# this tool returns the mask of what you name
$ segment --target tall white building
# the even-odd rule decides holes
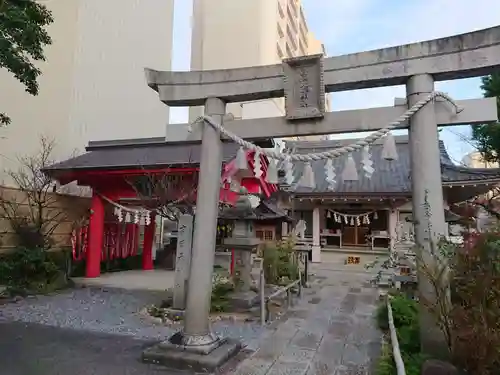
[[[477,152],[472,152],[468,154],[462,159],[462,163],[466,166],[472,168],[498,168],[498,163],[485,161],[481,153],[476,151]]]
[[[324,47],[309,30],[300,0],[193,0],[193,9],[191,59],[191,70],[201,70],[222,69],[273,64],[279,63],[283,58],[324,53]],[[237,118],[256,118],[280,116],[284,115],[283,98],[260,101],[228,104],[227,110]],[[196,107],[190,109],[190,121],[194,121],[204,109]]]
[[[168,107],[159,101],[156,93],[147,87],[144,76],[144,66],[163,70],[169,69],[171,65],[174,0],[41,0],[53,13],[54,23],[47,29],[54,42],[46,48],[46,62],[37,63],[43,72],[39,79],[40,91],[39,96],[33,97],[26,93],[23,86],[6,69],[0,69],[0,111],[5,112],[11,117],[12,123],[6,128],[0,129],[0,183],[9,183],[2,173],[5,169],[14,168],[16,156],[34,153],[39,148],[39,134],[55,139],[57,143],[57,158],[66,158],[76,150],[82,150],[89,140],[148,137],[163,135],[168,121]]]

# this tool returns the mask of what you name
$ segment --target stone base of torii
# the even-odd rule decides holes
[[[205,105],[205,115],[221,127],[227,102],[240,102],[285,96],[287,117],[230,121],[222,126],[242,139],[282,137],[298,135],[328,134],[381,129],[391,121],[405,110],[398,107],[324,113],[324,92],[329,92],[405,84],[407,92],[407,105],[410,107],[433,92],[435,81],[464,78],[485,75],[500,68],[500,26],[475,32],[431,41],[324,59],[315,56],[290,59],[279,65],[238,69],[192,72],[162,72],[146,69],[148,85],[159,93],[160,100],[170,106],[194,106]],[[188,287],[184,328],[161,344],[146,350],[143,357],[145,361],[165,364],[170,367],[197,369],[204,372],[213,371],[242,347],[238,342],[218,337],[210,330],[209,319],[212,274],[214,260],[218,197],[221,168],[221,133],[213,126],[201,123],[189,136],[169,135],[169,141],[202,140],[200,174],[194,228],[191,269]],[[413,207],[416,219],[415,230],[417,244],[424,250],[426,262],[433,262],[432,247],[445,232],[445,227],[437,126],[492,122],[498,120],[494,98],[460,102],[464,111],[457,113],[449,110],[444,103],[431,101],[409,118],[409,133],[411,148]],[[435,354],[444,348],[444,337],[429,314],[422,309],[422,351]],[[419,292],[429,300],[434,300],[432,288],[424,277],[419,277]]]

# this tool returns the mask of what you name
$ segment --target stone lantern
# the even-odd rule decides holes
[[[234,306],[241,308],[250,308],[258,302],[258,294],[251,290],[252,282],[251,274],[252,270],[252,251],[256,249],[261,242],[255,235],[254,224],[255,217],[254,208],[246,189],[243,187],[238,192],[239,196],[234,206],[227,208],[221,213],[221,217],[234,221],[234,227],[231,237],[224,239],[223,244],[228,248],[234,250],[235,260],[235,292],[231,298]]]

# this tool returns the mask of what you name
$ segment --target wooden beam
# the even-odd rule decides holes
[[[317,135],[369,131],[374,131],[382,128],[403,114],[406,110],[406,106],[399,105],[394,107],[388,107],[329,112],[325,116],[323,120],[317,120],[290,123],[283,117],[252,119],[229,121],[224,124],[226,128],[244,139],[269,138],[277,138],[295,136]],[[456,115],[454,109],[449,103],[438,101],[436,105],[436,114],[438,126],[444,126],[487,123],[498,121],[496,98],[486,98],[458,101],[457,104],[464,110]],[[188,133],[186,124],[172,124],[167,127],[167,142],[197,141],[201,139],[201,123],[194,127],[193,133]]]
[[[404,84],[409,77],[418,74],[432,74],[435,81],[439,81],[485,75],[500,69],[500,26],[474,32],[422,42],[358,53],[326,58],[324,62],[324,81],[327,92],[350,90]],[[146,68],[146,77],[149,86],[159,92],[160,100],[170,106],[190,106],[203,105],[208,97],[219,97],[228,102],[237,102],[282,97],[284,93],[283,68],[281,64],[265,66],[220,70],[181,72],[158,71]]]

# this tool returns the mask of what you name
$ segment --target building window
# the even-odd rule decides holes
[[[297,49],[296,34],[293,34],[290,29],[289,25],[288,24],[286,29],[287,31],[288,40],[291,45],[293,51]]]
[[[277,30],[279,38],[283,38],[284,37],[284,33],[279,23],[277,25]]]
[[[286,47],[286,51],[287,57],[293,57],[294,55],[289,46],[287,42]]]
[[[289,20],[292,21],[293,19],[294,18],[292,13],[290,9],[290,5],[288,5],[287,8],[287,15]]]
[[[264,241],[273,241],[274,239],[274,232],[271,230],[257,230],[256,233],[256,237],[261,240]]]
[[[307,48],[303,46],[302,40],[299,40],[299,49],[302,56],[304,56],[308,54],[307,52]]]
[[[296,23],[294,19],[289,19],[289,25],[290,25],[292,30],[294,34],[294,35],[298,35],[299,33]]]
[[[283,59],[283,52],[278,42],[277,44],[277,53],[279,58],[282,59]]]
[[[308,40],[307,38],[299,37],[300,44],[301,42],[305,47],[306,50],[309,46]]]
[[[295,0],[290,0],[288,3],[290,9],[291,7],[292,11],[292,12],[295,18],[299,17],[298,16],[297,9],[297,5]]]
[[[280,3],[278,1],[278,12],[280,16],[280,17],[282,20],[285,16],[284,12]]]

